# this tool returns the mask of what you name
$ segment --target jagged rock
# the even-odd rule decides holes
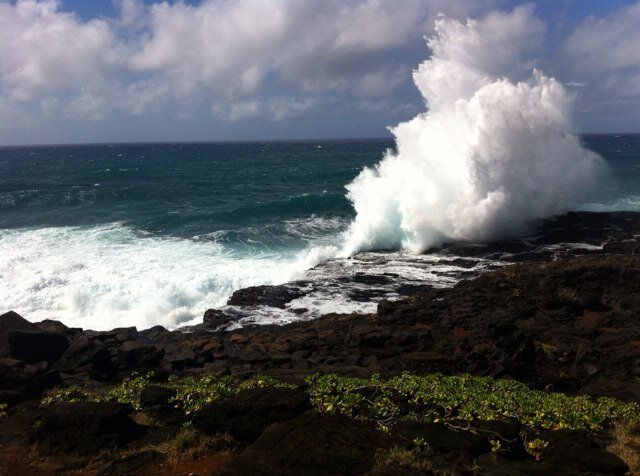
[[[9,345],[9,354],[11,357],[23,360],[28,363],[45,362],[52,363],[60,359],[65,351],[69,346],[69,340],[63,335],[55,333],[33,330],[10,330],[7,338]]]
[[[379,448],[389,448],[395,441],[393,437],[373,428],[342,417],[329,416],[308,412],[292,420],[273,424],[266,429],[254,444],[250,445],[245,451],[220,470],[219,475],[249,476],[289,474],[327,475],[364,474],[376,464],[375,451]]]
[[[39,398],[45,390],[63,384],[60,375],[57,371],[48,371],[46,363],[31,365],[27,364],[23,361],[9,358],[0,358],[0,403],[8,403],[12,404],[21,401],[34,398]]]
[[[14,311],[10,311],[0,315],[0,357],[8,355],[9,351],[8,336],[10,331],[15,330],[37,330],[36,326],[25,319],[15,312]]]
[[[191,375],[224,371],[240,378],[262,373],[299,382],[312,372],[335,372],[343,375],[369,377],[373,372],[386,376],[406,370],[419,374],[435,371],[511,377],[536,388],[640,400],[640,261],[630,240],[640,233],[639,214],[572,214],[540,224],[532,241],[447,246],[448,252],[529,262],[500,268],[450,289],[406,288],[407,299],[380,303],[376,315],[326,315],[319,319],[282,326],[266,326],[215,332],[203,325],[172,332],[159,326],[141,332],[129,327],[106,332],[70,329],[53,321],[31,324],[13,312],[0,316],[0,401],[11,403],[6,421],[0,421],[0,467],[14,468],[2,459],[15,440],[5,430],[16,423],[22,405],[38,406],[42,391],[56,385],[75,385],[102,393],[131,372],[153,370],[160,380],[172,374]],[[434,461],[456,474],[464,472],[477,461],[481,474],[553,473],[572,474],[620,474],[627,468],[592,435],[552,432],[541,436],[550,442],[540,463],[526,454],[523,427],[512,422],[473,422],[479,436],[461,435],[443,427],[401,424],[388,435],[352,421],[310,413],[308,397],[288,390],[256,389],[210,407],[195,420],[191,429],[208,432],[228,431],[250,446],[229,465],[226,474],[336,474],[366,472],[373,474],[416,474],[392,465],[376,466],[375,451],[419,437],[428,442]],[[128,416],[101,416],[100,410],[71,407],[54,418],[47,408],[47,431],[37,430],[38,446],[51,471],[63,471],[94,457],[99,451],[124,445],[137,434]],[[150,422],[150,435],[136,439],[135,445],[158,444],[174,437],[191,418],[171,404],[172,391],[152,386],[143,391],[140,417]],[[8,357],[10,334],[22,336],[51,333],[65,337],[71,344],[58,361],[29,363]],[[237,293],[237,305],[282,305],[314,287],[295,282],[292,286],[260,287]],[[363,300],[383,286],[386,275],[349,279],[350,284],[360,278]],[[510,442],[504,448],[507,458],[496,456],[487,449],[487,437],[498,433]],[[563,244],[541,251],[535,248],[541,244],[586,242],[596,245],[608,242],[604,249],[579,250]],[[104,472],[135,471],[139,461],[105,466]],[[460,258],[456,266],[472,269],[476,260]],[[20,443],[28,460],[28,443]],[[209,315],[215,325],[216,313]]]
[[[234,322],[235,318],[231,315],[227,314],[223,311],[215,309],[210,309],[205,312],[203,319],[203,324],[206,329],[215,331],[224,329]]]
[[[118,367],[115,348],[111,348],[100,340],[95,338],[91,338],[86,335],[81,335],[77,338],[72,340],[69,347],[62,357],[62,359],[54,364],[54,368],[67,373],[75,373],[88,372],[92,377],[102,380],[109,380],[117,373]]]
[[[532,459],[509,460],[493,453],[485,453],[478,458],[477,463],[481,474],[509,475],[514,474],[538,474],[542,475],[563,474],[623,475],[627,473],[629,468],[625,462],[615,455],[599,447],[585,435],[579,432],[562,430],[563,431],[546,432],[542,435],[548,446],[541,453],[541,459],[537,462]]]
[[[308,395],[303,391],[284,388],[266,388],[246,389],[232,398],[206,406],[195,416],[194,425],[210,433],[215,433],[219,431],[230,433],[237,441],[248,443],[258,438],[265,428],[273,423],[292,419],[311,408]]]
[[[44,456],[60,454],[75,454],[81,456],[94,455],[101,451],[110,450],[121,447],[134,440],[144,433],[144,429],[132,421],[130,417],[131,407],[124,404],[109,402],[61,402],[48,407],[43,415],[41,424],[35,434],[39,454]]]
[[[169,403],[170,399],[176,395],[176,391],[173,389],[157,385],[147,385],[142,391],[140,395],[140,403],[143,408],[159,405],[164,405]]]
[[[229,299],[227,304],[237,306],[253,306],[264,305],[273,307],[282,308],[289,302],[305,295],[303,291],[283,285],[284,286],[253,286],[235,291]]]
[[[453,451],[462,451],[467,453],[471,459],[486,451],[490,450],[490,446],[486,438],[467,431],[456,431],[440,424],[428,423],[401,422],[392,430],[403,439],[410,442],[417,438],[421,438],[432,450],[448,452]]]
[[[164,349],[159,349],[155,346],[145,345],[136,341],[127,341],[118,347],[118,358],[122,369],[141,370],[150,369],[157,365],[162,359],[165,354]]]
[[[197,355],[195,351],[188,347],[182,346],[179,351],[168,354],[166,359],[170,364],[172,370],[181,370],[187,367],[192,367],[196,366],[197,359]]]

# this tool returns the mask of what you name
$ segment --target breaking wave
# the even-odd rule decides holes
[[[433,55],[414,72],[413,78],[429,110],[393,128],[397,152],[389,151],[377,166],[365,169],[346,188],[357,214],[346,241],[345,254],[353,254],[362,250],[397,248],[419,252],[449,240],[486,239],[521,231],[530,220],[566,212],[581,200],[605,171],[601,157],[583,147],[571,131],[568,96],[560,83],[534,68],[525,59],[533,38],[541,36],[544,26],[533,16],[531,7],[520,7],[509,13],[492,13],[481,21],[468,20],[465,24],[441,17],[436,23],[436,35],[427,41]]]

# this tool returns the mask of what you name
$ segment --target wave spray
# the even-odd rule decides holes
[[[538,46],[535,39],[543,36],[544,26],[532,15],[532,8],[524,6],[509,13],[492,13],[481,21],[469,20],[465,24],[441,17],[436,23],[436,34],[426,42],[433,54],[414,71],[413,78],[425,101],[428,111],[391,129],[396,141],[396,152],[389,150],[377,167],[364,169],[347,188],[357,215],[348,233],[345,254],[353,254],[363,250],[397,248],[420,252],[449,240],[489,239],[522,231],[531,219],[550,216],[568,211],[604,172],[603,161],[598,155],[582,147],[571,131],[568,95],[560,83],[533,68],[534,63],[520,60]]]

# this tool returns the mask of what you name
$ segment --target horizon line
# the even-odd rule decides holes
[[[73,146],[136,145],[169,144],[191,144],[242,143],[263,143],[286,142],[330,142],[353,141],[373,140],[381,141],[394,140],[392,136],[384,137],[356,137],[334,138],[310,138],[288,139],[229,139],[207,140],[167,140],[117,141],[79,142],[37,143],[0,144],[0,148],[35,147]],[[640,135],[640,132],[581,132],[572,134],[578,136],[600,135],[623,136]]]

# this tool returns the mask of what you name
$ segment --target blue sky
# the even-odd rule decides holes
[[[220,140],[379,137],[389,135],[387,128],[425,111],[424,101],[412,81],[412,71],[430,56],[424,38],[434,35],[434,22],[440,14],[462,22],[469,18],[481,21],[494,10],[511,11],[525,2],[458,0],[211,0],[165,3],[134,0],[42,0],[0,1],[0,144],[182,140]],[[550,0],[532,2],[531,23],[541,22],[522,49],[526,63],[561,81],[572,98],[575,132],[640,132],[640,1]]]

